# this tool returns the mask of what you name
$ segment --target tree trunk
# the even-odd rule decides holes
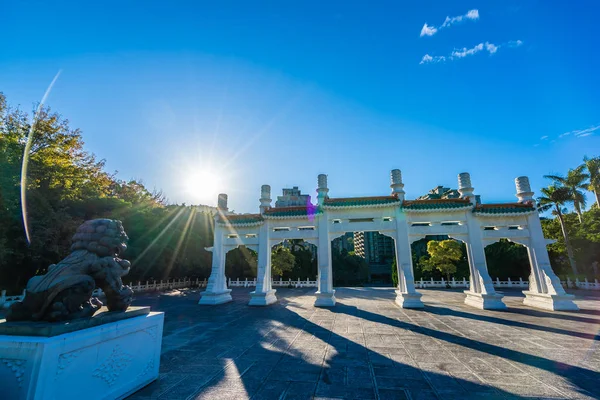
[[[574,201],[574,205],[576,213],[577,213],[580,224],[583,222],[582,217],[581,205],[580,204],[578,201]]]
[[[570,265],[576,278],[578,274],[577,267],[569,237],[562,214],[560,210],[557,205],[557,218],[558,216],[566,247]]]
[[[594,192],[596,200],[596,204],[599,209],[600,207],[600,188],[595,188]]]

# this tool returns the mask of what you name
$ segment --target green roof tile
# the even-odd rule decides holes
[[[365,206],[371,206],[393,204],[399,202],[398,198],[394,196],[379,196],[375,197],[367,197],[345,198],[328,198],[324,200],[324,205],[328,207],[342,207]]]
[[[263,221],[263,217],[259,214],[245,214],[237,215],[233,214],[235,215],[219,216],[219,222],[226,224],[228,223],[232,225],[247,224],[259,223]]]
[[[491,205],[489,204],[482,207],[481,206],[474,209],[474,213],[491,214],[496,214],[519,213],[526,213],[534,211],[536,209],[530,205],[512,205],[508,204],[504,205]]]
[[[319,207],[315,206],[309,206],[307,207],[288,207],[270,208],[265,211],[265,215],[269,217],[305,217],[323,213]]]
[[[467,207],[471,205],[470,200],[456,199],[434,199],[430,200],[423,200],[405,201],[403,204],[403,210],[424,210],[447,209],[458,209]]]

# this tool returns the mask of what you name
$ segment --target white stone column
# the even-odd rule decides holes
[[[331,254],[331,242],[329,232],[329,223],[327,210],[323,210],[322,214],[319,214],[315,219],[315,223],[317,224],[318,236],[317,261],[318,261],[318,289],[316,293],[316,299],[314,305],[322,307],[330,307],[335,305],[336,301],[333,285],[332,259]],[[321,173],[318,177],[318,186],[317,190],[318,194],[317,200],[320,207],[322,207],[327,196],[329,190],[327,186],[327,176]]]
[[[561,284],[559,279],[552,269],[547,251],[546,244],[538,213],[532,213],[526,217],[530,236],[527,247],[531,268],[531,274],[529,278],[529,291],[522,291],[525,295],[524,304],[534,307],[549,310],[579,310],[578,306],[573,302],[574,296],[567,294]],[[527,177],[518,177],[515,180],[519,202],[524,203],[533,202],[533,194]]]
[[[503,295],[495,292],[492,279],[489,275],[486,261],[485,250],[482,239],[483,238],[481,225],[469,210],[467,216],[468,238],[465,242],[466,246],[470,273],[470,285],[469,290],[463,291],[466,295],[465,304],[481,309],[494,309],[499,310],[506,309],[506,305],[502,301]]]
[[[506,305],[502,301],[503,295],[496,293],[491,279],[488,272],[483,241],[482,227],[481,226],[471,211],[466,211],[466,223],[468,231],[468,238],[465,242],[466,246],[470,273],[470,289],[463,292],[466,293],[465,304],[482,309],[506,309]],[[458,190],[462,198],[468,198],[473,206],[477,204],[469,173],[463,172],[458,175]]]
[[[275,295],[276,290],[272,288],[271,248],[269,239],[270,235],[270,225],[269,220],[265,220],[259,231],[258,261],[257,270],[257,282],[255,290],[250,293],[251,297],[249,305],[256,306],[264,306],[275,303],[277,299]]]
[[[212,268],[210,277],[209,277],[205,291],[200,293],[202,294],[198,304],[207,305],[213,305],[225,303],[233,300],[230,294],[231,290],[227,288],[227,284],[225,274],[225,252],[223,246],[223,241],[225,233],[225,229],[217,221],[218,217],[216,216],[214,226],[214,242],[212,250]]]
[[[424,306],[420,298],[422,295],[416,291],[414,283],[414,273],[412,259],[412,250],[408,233],[408,224],[404,213],[399,206],[395,211],[396,232],[394,237],[396,262],[398,273],[398,286],[396,292],[396,296],[395,303],[404,308],[423,308]]]
[[[416,291],[414,283],[414,273],[412,261],[412,250],[408,233],[408,223],[405,215],[401,210],[401,205],[395,209],[395,215],[396,231],[394,237],[396,262],[398,273],[398,286],[396,292],[396,298],[395,303],[404,308],[423,308],[424,306],[420,299],[422,295]],[[405,198],[404,185],[402,179],[401,170],[395,169],[390,172],[392,195],[396,195],[401,203]]]

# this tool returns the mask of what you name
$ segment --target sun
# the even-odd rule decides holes
[[[220,180],[215,174],[207,170],[191,173],[188,177],[186,183],[187,191],[194,199],[194,201],[216,201],[217,196],[220,184]]]

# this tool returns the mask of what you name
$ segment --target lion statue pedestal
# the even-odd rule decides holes
[[[117,399],[126,397],[156,379],[159,369],[164,313],[150,312],[149,307],[130,307],[133,293],[130,287],[123,285],[122,277],[129,272],[130,263],[120,258],[126,247],[127,237],[120,221],[105,219],[97,219],[83,223],[74,235],[70,253],[65,259],[50,267],[45,275],[35,276],[28,283],[24,300],[10,307],[6,321],[0,320],[0,380],[2,384],[2,398],[17,399]],[[96,288],[100,288],[106,299],[97,299],[91,295]]]

